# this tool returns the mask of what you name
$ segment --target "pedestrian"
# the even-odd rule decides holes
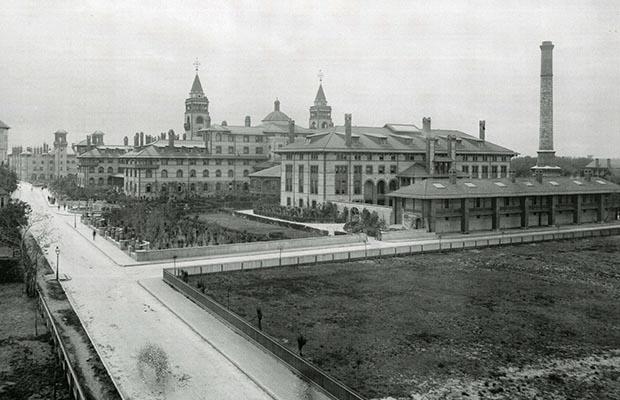
[[[95,239],[96,235],[96,231],[94,228],[92,232],[93,242]]]

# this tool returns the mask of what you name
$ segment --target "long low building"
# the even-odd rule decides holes
[[[447,180],[429,179],[417,182],[388,194],[393,200],[393,217],[396,223],[412,229],[420,229],[438,233],[495,230],[601,222],[610,222],[619,219],[620,205],[618,199],[620,186],[600,178],[592,178],[589,174],[583,178],[557,177],[544,177],[540,174],[530,179],[518,180],[513,177],[503,179],[481,180],[459,179],[454,176]]]

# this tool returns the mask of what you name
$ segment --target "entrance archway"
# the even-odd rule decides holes
[[[373,204],[375,200],[375,186],[373,181],[371,180],[367,180],[364,184],[364,203],[369,204]]]
[[[376,204],[381,205],[385,205],[386,184],[385,181],[381,180],[377,182],[377,187]]]

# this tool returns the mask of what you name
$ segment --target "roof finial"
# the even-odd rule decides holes
[[[198,59],[199,58],[196,58],[193,64],[195,68],[196,73],[198,73],[199,68],[201,64]]]
[[[319,79],[320,84],[322,84],[322,80],[324,76],[324,74],[322,70],[320,68],[319,71],[317,75],[317,76]]]

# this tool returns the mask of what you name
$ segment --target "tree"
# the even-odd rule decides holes
[[[170,371],[168,356],[161,346],[151,343],[147,343],[139,350],[137,358],[138,369],[143,379],[149,384],[153,377],[155,381],[154,383],[158,385],[165,384],[166,379]]]
[[[297,339],[298,348],[299,354],[302,358],[303,356],[302,350],[305,345],[307,342],[307,340],[302,333],[299,333]]]
[[[12,171],[8,169],[8,167],[4,165],[0,165],[0,187],[4,189],[9,193],[13,193],[17,188],[17,182],[18,182],[16,174]]]

